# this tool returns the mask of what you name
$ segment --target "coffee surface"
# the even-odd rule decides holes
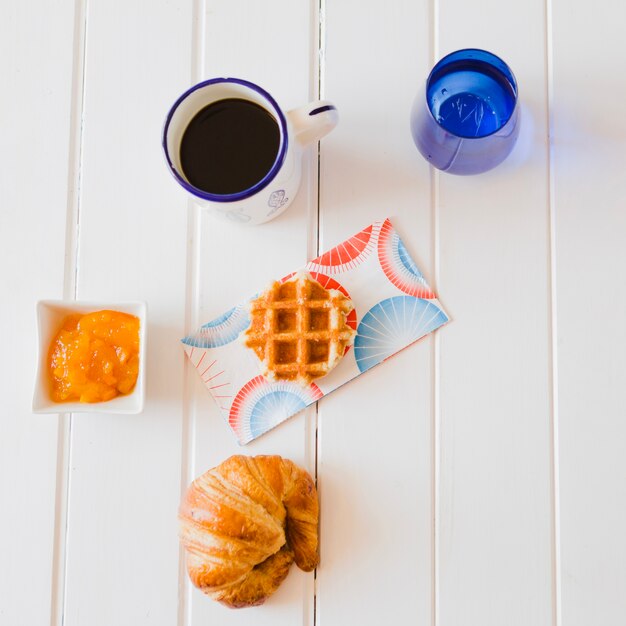
[[[276,159],[280,144],[280,132],[278,124],[271,114],[258,104],[242,99],[230,98],[214,102],[201,109],[192,119],[184,132],[180,149],[180,157],[183,173],[193,186],[206,192],[221,195],[242,192],[258,183],[270,170]]]

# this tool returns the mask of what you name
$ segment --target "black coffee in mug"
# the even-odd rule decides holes
[[[211,103],[204,107],[192,118],[183,134],[180,149],[181,166],[185,176],[194,187],[209,193],[220,195],[239,193],[254,186],[269,172],[276,159],[280,144],[280,131],[276,120],[266,109],[251,101],[238,98],[228,98]]]

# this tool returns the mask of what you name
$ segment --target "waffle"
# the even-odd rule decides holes
[[[326,289],[307,274],[298,274],[284,283],[276,282],[250,304],[251,325],[242,336],[243,344],[253,350],[261,361],[264,369],[264,374],[268,379],[293,381],[307,387],[314,379],[324,376],[337,364],[352,341],[355,333],[346,323],[346,316],[353,309],[352,301],[339,291]]]

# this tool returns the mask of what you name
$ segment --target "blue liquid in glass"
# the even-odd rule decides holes
[[[466,49],[449,54],[436,64],[427,80],[425,102],[418,97],[414,104],[411,117],[411,127],[414,140],[422,155],[438,169],[457,174],[473,174],[487,171],[501,162],[511,151],[519,133],[519,109],[517,105],[517,87],[515,79],[509,67],[495,55],[484,50]]]
[[[498,131],[509,119],[514,109],[516,100],[512,85],[502,73],[493,70],[492,66],[482,61],[472,59],[446,67],[444,72],[432,76],[427,92],[428,102],[434,118],[448,131],[460,137],[484,137]]]

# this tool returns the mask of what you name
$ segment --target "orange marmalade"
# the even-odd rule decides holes
[[[118,395],[130,393],[136,384],[139,366],[139,320],[136,316],[111,310],[103,310],[84,315],[76,314],[67,316],[50,347],[48,357],[48,369],[52,385],[51,392],[52,399],[57,402],[76,401],[90,403],[110,400]]]

